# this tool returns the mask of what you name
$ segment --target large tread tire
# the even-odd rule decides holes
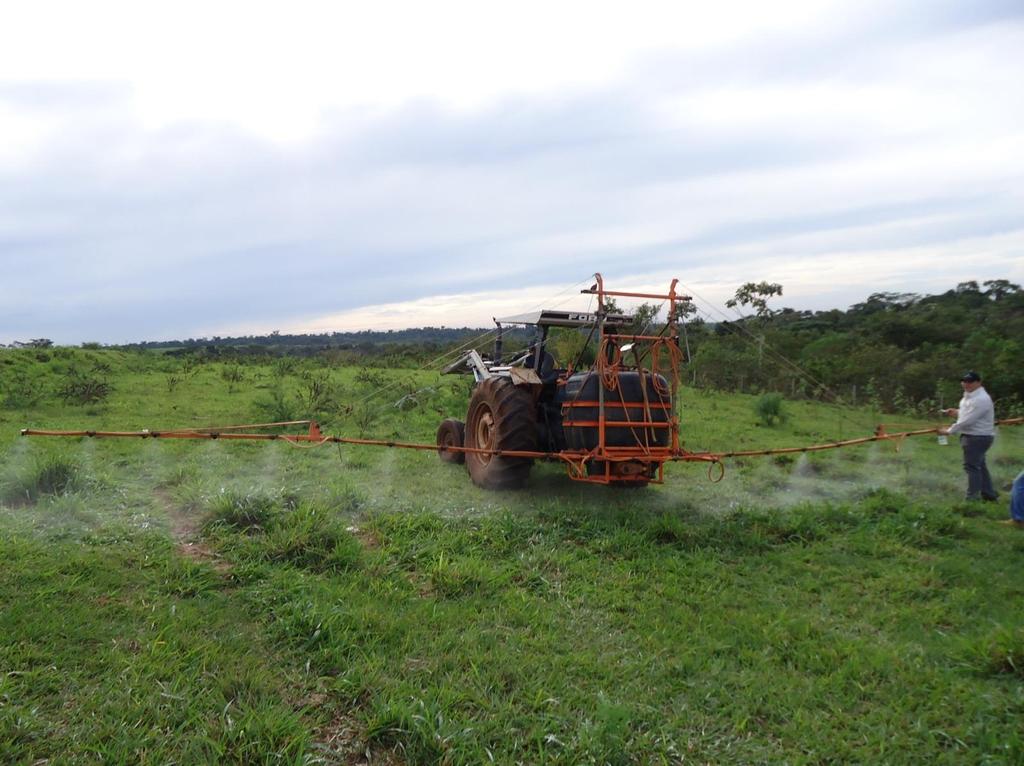
[[[465,446],[472,448],[517,451],[537,451],[536,405],[530,391],[515,386],[508,378],[488,378],[476,386],[471,397],[466,421]],[[482,488],[496,490],[521,488],[527,481],[533,461],[529,458],[466,453],[465,462],[473,482]]]
[[[444,419],[440,425],[437,432],[436,441],[439,457],[442,462],[453,464],[461,464],[465,462],[465,453],[458,451],[449,451],[442,448],[449,447],[463,447],[465,443],[465,425],[462,421],[455,419]]]

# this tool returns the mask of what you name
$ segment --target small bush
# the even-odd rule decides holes
[[[284,356],[274,361],[273,368],[273,375],[279,380],[290,374],[294,373],[298,365],[298,360],[293,357]]]
[[[239,383],[244,381],[245,377],[243,369],[239,365],[225,366],[221,371],[221,378],[228,383]]]
[[[377,389],[385,387],[390,382],[387,376],[384,372],[366,367],[361,367],[355,374],[354,378],[356,382],[362,384],[368,388]]]
[[[238,386],[245,381],[245,375],[241,366],[236,365],[226,367],[221,370],[221,378],[228,383],[228,389],[229,393],[234,393],[238,390]]]
[[[763,425],[771,427],[778,423],[785,423],[788,419],[788,415],[785,411],[783,396],[778,393],[767,393],[758,398],[754,406],[754,411],[760,421]]]
[[[183,477],[180,482],[176,482],[173,473],[169,481],[161,482],[161,485],[173,488],[172,496],[177,506],[183,511],[190,513],[198,511],[208,507],[209,503],[209,497],[202,483],[192,477]]]
[[[269,396],[256,401],[254,405],[260,418],[264,418],[273,422],[285,422],[297,420],[296,403],[286,395],[282,386],[279,382],[270,389]]]
[[[66,374],[58,391],[58,395],[66,404],[83,405],[102,403],[108,398],[113,389],[110,382],[93,374],[83,373],[72,367]]]
[[[306,372],[301,375],[302,385],[299,394],[299,404],[305,414],[311,417],[321,413],[336,409],[337,389],[330,376],[329,370],[317,374]]]
[[[650,540],[659,545],[665,545],[678,546],[682,548],[688,548],[693,539],[698,536],[693,525],[687,523],[677,516],[666,514],[653,518],[647,526],[645,530]]]
[[[220,584],[217,573],[208,566],[184,557],[173,557],[165,560],[162,566],[160,585],[163,592],[180,597],[193,597],[217,589]]]
[[[163,487],[180,487],[193,479],[195,472],[195,467],[191,464],[175,464],[167,469],[158,482],[158,486]]]

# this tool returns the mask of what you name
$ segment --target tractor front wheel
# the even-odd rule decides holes
[[[495,377],[483,381],[476,386],[471,398],[466,422],[465,443],[466,448],[501,451],[537,451],[536,405],[529,391],[515,386],[510,379]],[[466,465],[474,484],[487,489],[513,489],[522,487],[528,479],[533,460],[529,458],[469,452],[465,454]]]
[[[465,426],[462,421],[455,419],[445,419],[440,425],[437,432],[436,441],[438,448],[438,454],[441,461],[446,463],[461,464],[465,462],[465,453],[460,451],[452,451],[445,448],[452,447],[463,447],[465,442]]]

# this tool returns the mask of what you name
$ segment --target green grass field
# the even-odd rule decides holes
[[[1021,763],[1024,759],[1024,532],[994,523],[1006,515],[1006,504],[965,505],[959,449],[924,438],[799,457],[730,461],[723,482],[710,483],[701,465],[670,465],[665,485],[628,492],[570,482],[557,464],[537,465],[527,491],[497,494],[475,488],[461,467],[442,464],[434,454],[360,447],[300,449],[281,443],[20,439],[20,427],[150,429],[263,421],[269,416],[319,414],[328,432],[430,441],[441,417],[464,415],[468,381],[403,370],[337,368],[316,362],[194,366],[156,355],[58,351],[0,351],[0,590],[0,763],[441,763],[445,764],[850,763]],[[758,425],[752,397],[685,390],[679,403],[687,447],[718,450],[796,445],[869,434],[876,423],[907,418],[787,401],[788,421],[772,428]],[[72,365],[105,376],[114,387],[105,403],[71,406],[53,396]],[[989,461],[1001,489],[1024,467],[1024,428],[1001,432]]]

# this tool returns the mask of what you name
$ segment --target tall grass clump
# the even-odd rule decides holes
[[[222,491],[209,502],[209,512],[204,526],[209,530],[220,528],[254,533],[268,528],[281,511],[279,500],[272,495],[260,492],[240,493],[229,491]]]
[[[347,529],[331,508],[314,503],[303,503],[262,493],[239,494],[223,492],[208,503],[209,511],[205,528],[233,556],[253,562],[288,564],[314,572],[336,572],[351,569],[359,564],[361,552],[360,543]]]
[[[80,488],[83,482],[80,468],[73,460],[61,455],[52,455],[37,460],[28,470],[5,481],[0,490],[0,494],[6,502],[37,502],[43,495],[60,495],[73,492]]]
[[[446,716],[441,706],[436,702],[413,698],[409,699],[394,699],[376,704],[365,736],[370,743],[400,751],[410,763],[486,762],[486,756],[474,747],[469,736],[472,732]]]
[[[316,572],[339,571],[355,568],[360,557],[360,544],[355,538],[329,510],[314,504],[304,504],[289,513],[276,517],[259,547],[260,557],[273,562],[285,562]]]
[[[1010,675],[1024,680],[1024,628],[1019,627],[1013,628],[998,626],[993,630],[968,644],[966,648],[967,663],[981,674],[996,676]]]

